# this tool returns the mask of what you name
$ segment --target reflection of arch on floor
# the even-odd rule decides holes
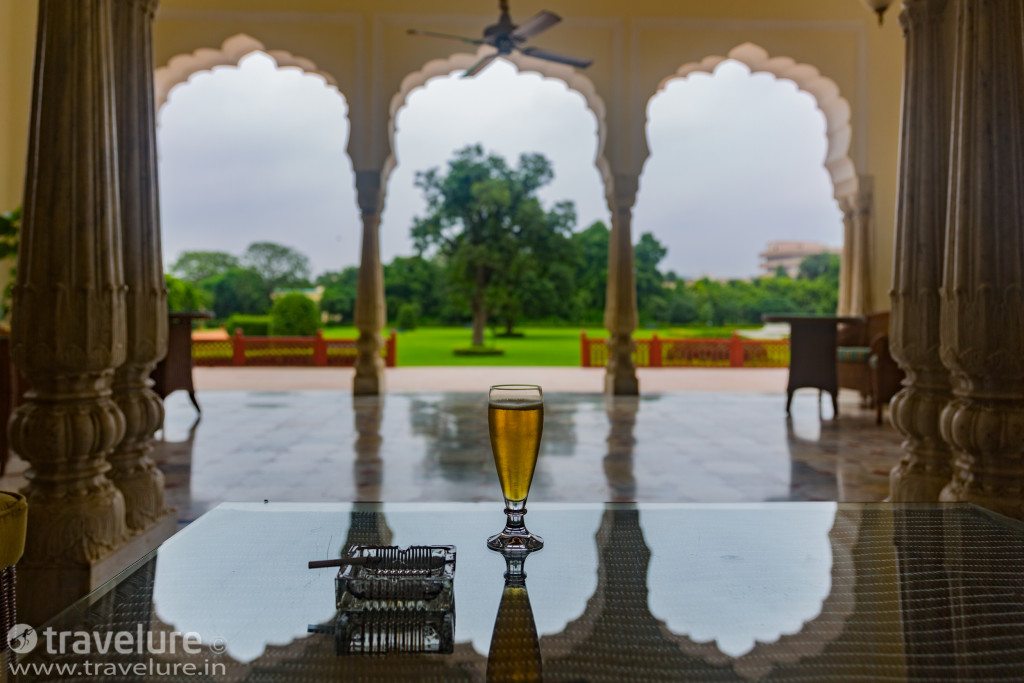
[[[780,79],[792,80],[799,89],[811,95],[826,119],[827,152],[824,164],[832,179],[835,199],[854,196],[858,190],[858,176],[853,162],[849,154],[852,134],[850,105],[841,95],[836,83],[822,74],[813,66],[799,63],[788,57],[771,57],[763,48],[748,42],[734,48],[725,56],[709,56],[700,61],[684,64],[674,74],[663,80],[659,86],[657,97],[671,81],[697,73],[712,74],[717,66],[727,60],[737,61],[748,67],[752,73],[769,73]]]
[[[155,70],[154,81],[156,105],[158,109],[165,104],[172,89],[178,85],[187,82],[193,74],[211,70],[218,66],[237,66],[243,58],[255,52],[262,52],[273,58],[279,68],[295,68],[307,74],[318,76],[339,93],[335,79],[329,73],[322,71],[310,60],[283,50],[267,50],[261,42],[246,34],[237,34],[226,39],[218,49],[204,47],[187,54],[177,55],[169,60],[167,64]]]
[[[583,654],[603,651],[602,642],[612,638],[620,643],[634,641],[628,650],[638,653],[638,665],[647,667],[650,674],[688,670],[686,658],[696,658],[716,667],[730,668],[743,678],[754,679],[766,676],[779,665],[792,664],[821,653],[827,645],[841,635],[856,606],[854,590],[856,575],[852,550],[857,540],[860,523],[858,510],[838,509],[829,537],[833,558],[830,592],[822,604],[820,613],[795,634],[782,636],[774,642],[757,642],[753,650],[737,658],[722,653],[714,642],[700,643],[669,630],[663,622],[652,615],[648,603],[648,569],[651,556],[643,532],[640,511],[630,506],[607,509],[596,539],[599,550],[598,585],[583,615],[569,624],[562,633],[542,637],[546,670],[576,673],[595,663],[593,656]],[[655,640],[674,644],[678,649],[678,661],[670,662],[664,656],[664,646],[656,646]],[[615,623],[630,623],[630,630],[615,629]]]
[[[547,79],[559,80],[570,90],[582,96],[588,108],[596,118],[598,139],[596,158],[594,162],[604,182],[606,191],[612,187],[610,166],[604,154],[607,135],[606,110],[604,102],[589,78],[571,67],[517,54],[502,57],[514,66],[521,73],[536,73]],[[395,151],[397,115],[406,105],[411,93],[435,77],[446,77],[453,72],[464,70],[478,61],[482,55],[492,52],[491,48],[484,46],[476,54],[458,53],[446,58],[429,61],[419,70],[408,75],[402,80],[399,90],[392,98],[389,109],[388,135],[390,154],[384,166],[384,179],[398,163]]]

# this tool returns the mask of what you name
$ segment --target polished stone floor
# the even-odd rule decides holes
[[[890,426],[876,427],[871,413],[857,409],[855,402],[843,405],[839,421],[820,416],[813,391],[796,396],[793,419],[786,420],[782,395],[682,393],[609,400],[594,394],[548,394],[542,450],[530,501],[752,502],[787,500],[874,501],[885,498],[888,472],[899,458],[899,436]],[[176,394],[167,401],[166,432],[154,455],[165,474],[169,497],[184,524],[221,502],[262,501],[283,502],[382,501],[500,501],[488,440],[484,397],[465,393],[408,394],[356,399],[341,391],[259,392],[202,392],[203,417],[199,422],[183,393]]]
[[[855,396],[843,401],[840,420],[832,420],[829,406],[821,416],[813,390],[796,395],[792,420],[785,417],[783,396],[774,394],[686,392],[611,399],[592,393],[547,393],[542,451],[529,500],[536,502],[638,501],[643,502],[880,501],[887,495],[888,472],[899,459],[899,436],[890,425],[875,426],[872,412],[858,409]],[[168,499],[185,525],[221,502],[501,501],[488,442],[485,398],[477,393],[413,393],[354,399],[345,391],[200,391],[203,414],[201,421],[182,391],[167,399],[165,429],[153,455],[166,476]],[[0,490],[17,490],[23,486],[26,464],[14,457]]]

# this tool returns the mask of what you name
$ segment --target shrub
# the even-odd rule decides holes
[[[420,312],[420,306],[414,303],[404,303],[399,307],[396,321],[397,327],[401,330],[406,331],[416,329]]]
[[[307,336],[315,334],[319,327],[320,319],[319,309],[316,303],[301,293],[289,293],[279,297],[274,301],[271,311],[270,331],[272,335],[296,335]]]
[[[165,274],[165,280],[167,291],[167,305],[170,313],[203,311],[209,307],[210,299],[208,294],[193,283],[179,279],[169,274]]]
[[[234,334],[237,328],[241,328],[244,336],[266,336],[270,334],[271,320],[271,316],[265,315],[234,314],[227,319],[225,326],[229,334]]]

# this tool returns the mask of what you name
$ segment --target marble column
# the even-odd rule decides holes
[[[890,347],[893,356],[907,375],[902,390],[894,397],[891,407],[892,422],[905,438],[903,458],[890,474],[890,500],[896,502],[936,501],[952,474],[952,453],[940,434],[940,414],[951,398],[949,378],[940,356],[940,288],[942,280],[948,196],[952,50],[952,4],[947,0],[905,0],[901,18],[906,44],[900,172],[893,285]]]
[[[874,202],[873,197],[873,178],[869,176],[860,176],[858,180],[858,192],[850,197],[844,210],[844,215],[849,211],[852,215],[852,242],[846,246],[851,250],[850,261],[851,271],[848,282],[849,288],[849,315],[864,315],[871,312],[871,235],[873,228]]]
[[[617,395],[637,395],[640,390],[635,367],[632,359],[633,345],[632,334],[638,323],[634,256],[631,225],[633,207],[635,203],[638,186],[638,175],[616,174],[614,178],[614,186],[608,196],[612,220],[609,247],[606,306],[604,321],[609,334],[608,345],[608,361],[605,378],[605,393]]]
[[[126,360],[126,314],[119,207],[111,0],[41,0],[22,234],[13,303],[12,356],[32,388],[8,425],[13,450],[30,462],[26,492],[30,508],[24,568],[31,570],[90,565],[113,553],[127,539],[124,496],[107,476],[110,466],[107,457],[125,434],[125,417],[110,396],[114,370]],[[62,582],[55,578],[53,588],[64,589]]]
[[[1024,133],[1024,41],[1020,38],[1024,19],[1024,4],[1018,0],[976,0],[958,3],[954,75],[949,216],[944,280],[941,295],[941,356],[952,377],[954,399],[941,416],[942,435],[955,451],[954,476],[941,495],[942,501],[970,501],[1012,517],[1024,518],[1024,277]]]
[[[126,285],[126,361],[114,372],[113,397],[125,416],[125,436],[109,458],[112,468],[109,475],[125,498],[127,526],[134,531],[145,529],[169,512],[164,501],[164,477],[149,456],[153,446],[153,435],[163,422],[163,401],[152,391],[149,377],[159,360],[166,354],[168,319],[159,223],[152,47],[152,23],[158,0],[115,0],[112,5],[113,19],[114,71],[117,87],[116,107],[118,126],[117,140],[124,277]]]
[[[354,395],[378,395],[384,392],[384,362],[381,354],[383,346],[381,331],[386,323],[386,308],[384,294],[383,267],[381,261],[379,231],[384,192],[382,172],[375,170],[356,171],[357,197],[362,219],[362,240],[355,309],[355,323],[359,331],[353,390]]]
[[[850,197],[842,197],[837,201],[843,214],[843,247],[840,257],[840,278],[837,309],[837,315],[850,315],[851,303],[851,292],[853,272],[852,253],[853,255],[855,200]]]

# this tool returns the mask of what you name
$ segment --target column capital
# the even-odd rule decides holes
[[[357,198],[357,202],[361,213],[365,215],[378,215],[382,212],[384,195],[383,172],[377,169],[355,170]]]
[[[639,182],[639,174],[633,173],[614,173],[612,177],[612,186],[609,190],[607,200],[608,198],[609,208],[613,212],[624,210],[632,210],[635,204],[638,192]]]
[[[932,24],[941,23],[945,16],[945,12],[950,0],[904,0],[899,19],[905,36],[909,34],[912,30]]]
[[[837,201],[841,210],[845,215],[852,216],[856,214],[866,215],[872,213],[874,198],[873,194],[874,180],[872,175],[858,175],[858,189],[854,192],[839,197]]]

